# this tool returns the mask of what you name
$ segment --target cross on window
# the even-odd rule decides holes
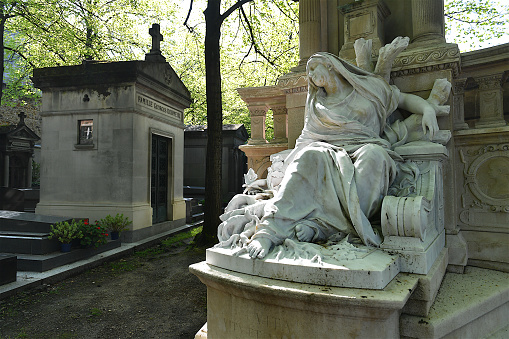
[[[92,132],[91,128],[89,127],[88,126],[85,132],[86,136],[86,139],[90,139]]]
[[[160,32],[160,25],[158,24],[153,24],[151,29],[150,27],[149,32],[149,33],[152,37],[152,48],[150,52],[153,53],[160,53],[160,42],[163,41],[163,36]]]

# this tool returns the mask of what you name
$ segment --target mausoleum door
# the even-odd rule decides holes
[[[27,188],[26,184],[27,168],[26,159],[24,159],[19,156],[11,156],[9,164],[9,187],[14,188]]]
[[[153,210],[153,223],[158,223],[168,220],[168,206],[169,180],[170,159],[171,139],[161,136],[153,134],[152,136],[151,171],[151,206]]]

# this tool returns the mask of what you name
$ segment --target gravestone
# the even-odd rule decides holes
[[[183,110],[189,106],[191,101],[189,92],[170,65],[166,62],[159,49],[161,38],[158,25],[152,26],[153,46],[145,61],[106,62],[85,60],[81,65],[35,69],[33,79],[35,86],[42,90],[42,116],[41,187],[40,200],[35,213],[84,218],[94,220],[121,213],[133,221],[128,232],[123,233],[123,241],[133,241],[181,226],[185,223],[185,202],[183,198]]]

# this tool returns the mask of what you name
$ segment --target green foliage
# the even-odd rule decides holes
[[[6,69],[9,84],[6,90],[5,103],[39,95],[30,82],[29,77],[35,68],[81,64],[84,59],[107,60],[129,60],[140,59],[148,49],[150,37],[147,33],[149,25],[175,15],[170,0],[154,2],[150,0],[34,0],[18,1],[8,0],[0,2],[0,9],[10,9],[6,14],[5,28],[8,33],[4,34],[4,43],[7,53],[6,58],[9,62]],[[140,27],[148,27],[142,31]]]
[[[236,91],[237,88],[275,85],[278,77],[288,72],[298,62],[298,3],[282,0],[256,0],[244,5],[245,17],[239,9],[227,18],[222,26],[221,43],[221,72],[222,80],[223,124],[243,123],[250,134],[250,117],[247,107]],[[185,124],[205,125],[207,120],[206,114],[204,48],[205,27],[202,15],[193,15],[188,24],[191,31],[179,26],[172,28],[172,43],[165,46],[163,52],[168,58],[170,63],[192,94],[193,102],[190,108],[185,111]],[[193,13],[201,13],[205,8],[206,0],[194,0]],[[229,0],[223,2],[223,10],[228,9],[235,1]],[[186,13],[188,3],[179,5],[181,13]],[[170,32],[164,32],[166,37]]]
[[[94,317],[101,316],[103,312],[98,308],[91,308],[90,311],[90,315]]]
[[[70,223],[66,222],[68,221],[56,223],[55,225],[50,225],[50,230],[51,228],[49,239],[57,238],[61,243],[66,244],[71,243],[71,241],[75,239],[79,239],[83,237],[82,227],[85,223],[81,220],[77,221],[74,220]]]
[[[88,220],[84,220],[80,225],[80,229],[83,235],[80,242],[84,246],[93,246],[97,248],[101,245],[106,244],[108,235],[107,231],[101,224],[96,221],[95,224],[89,224]]]
[[[445,0],[445,20],[447,36],[454,42],[460,45],[462,52],[480,48],[480,46],[487,47],[492,44],[496,44],[498,39],[509,33],[509,4],[503,1],[483,0]]]
[[[97,222],[97,224],[101,226],[103,228],[110,231],[111,232],[120,232],[128,230],[128,226],[133,223],[130,221],[128,217],[124,217],[123,214],[119,214],[117,213],[115,217],[108,215],[104,218]]]

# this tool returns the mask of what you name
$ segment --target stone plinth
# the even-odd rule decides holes
[[[399,323],[399,313],[418,284],[418,279],[413,276],[396,277],[384,290],[373,290],[331,287],[324,285],[315,285],[284,281],[248,275],[223,269],[202,262],[190,266],[190,271],[199,277],[202,282],[207,285],[207,338],[267,338],[271,337],[302,338],[329,338],[348,337],[373,338],[377,337],[396,338],[400,336]]]
[[[133,221],[130,231],[124,235],[135,242],[139,237],[135,234],[153,234],[145,230],[141,233],[137,232],[161,221],[185,222],[185,203],[183,199],[183,111],[190,103],[189,93],[170,65],[164,62],[133,61],[123,62],[85,62],[81,65],[38,69],[34,70],[33,80],[36,87],[42,89],[42,153],[40,202],[37,206],[36,213],[98,220],[109,214],[121,213]]]
[[[385,288],[400,271],[398,256],[394,256],[377,249],[372,249],[358,258],[326,261],[320,262],[303,261],[303,260],[265,258],[264,260],[252,260],[247,253],[236,257],[231,249],[211,248],[206,251],[206,262],[211,265],[222,268],[251,275],[294,282],[318,285],[342,287],[352,287],[379,290]]]

